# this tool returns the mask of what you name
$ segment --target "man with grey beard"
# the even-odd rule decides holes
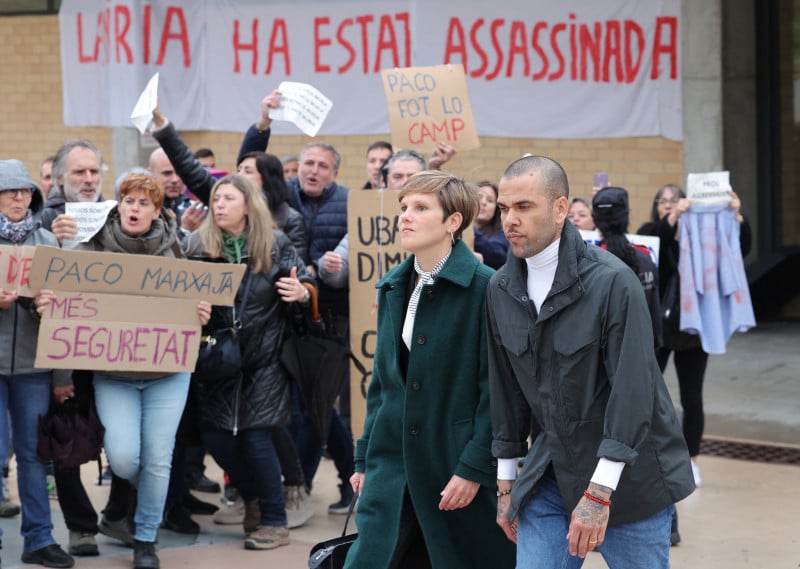
[[[52,169],[53,188],[41,218],[43,226],[53,232],[61,244],[65,238],[74,237],[77,233],[77,225],[72,217],[64,213],[66,202],[94,202],[102,200],[101,188],[104,163],[100,152],[89,140],[70,140],[60,147],[54,158]]]

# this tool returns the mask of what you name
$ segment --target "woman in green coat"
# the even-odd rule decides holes
[[[351,479],[354,490],[361,493],[356,519],[360,535],[348,553],[345,569],[512,568],[515,562],[515,549],[496,524],[496,461],[492,458],[485,320],[485,291],[493,270],[480,263],[461,239],[462,231],[469,226],[479,208],[477,190],[458,178],[442,172],[425,171],[411,177],[400,193],[401,214],[399,221],[402,247],[412,254],[376,284],[379,290],[378,337],[363,434],[356,447],[356,472]]]

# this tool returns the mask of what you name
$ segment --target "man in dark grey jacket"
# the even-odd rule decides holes
[[[670,526],[674,504],[695,490],[688,456],[675,411],[654,356],[650,317],[638,277],[614,255],[584,243],[577,229],[566,219],[568,211],[568,184],[566,174],[557,162],[541,156],[525,156],[508,166],[500,183],[498,204],[511,252],[508,262],[493,277],[488,291],[489,365],[493,430],[493,453],[498,459],[498,523],[517,546],[518,568],[576,567],[588,551],[599,549],[611,569],[626,567],[668,568],[669,564]],[[527,456],[521,471],[517,473],[518,459]]]

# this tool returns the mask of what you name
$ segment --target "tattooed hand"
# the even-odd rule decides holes
[[[571,555],[584,558],[588,552],[597,548],[603,541],[609,518],[609,507],[592,500],[584,496],[580,500],[572,514],[568,533],[566,537],[569,541],[569,550]],[[603,500],[610,501],[611,489],[591,482],[586,490],[591,494]]]
[[[516,518],[512,521],[508,519],[508,514],[511,502],[511,498],[509,494],[498,497],[496,522],[501,528],[508,539],[514,543],[517,543],[517,526],[518,518]]]

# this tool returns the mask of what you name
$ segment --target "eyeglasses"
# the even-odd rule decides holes
[[[32,192],[33,192],[32,188],[24,188],[18,189],[5,190],[2,192],[8,194],[15,198],[19,196],[24,198],[32,196]]]
[[[673,204],[677,204],[680,199],[679,195],[671,198],[661,198],[655,201],[659,205],[665,205],[670,203]]]

